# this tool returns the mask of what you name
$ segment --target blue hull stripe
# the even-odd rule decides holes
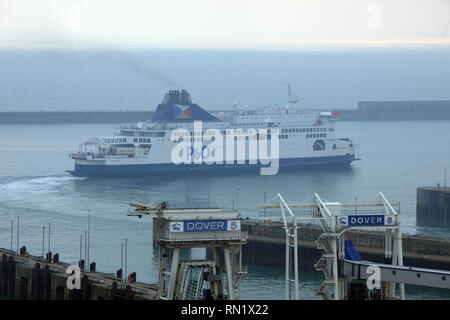
[[[212,173],[216,172],[221,173],[235,171],[253,171],[259,173],[261,165],[259,164],[252,165],[246,164],[214,164],[210,165],[206,164],[184,164],[176,165],[172,163],[164,164],[123,165],[83,165],[75,164],[75,171],[69,171],[72,175],[80,177],[105,177],[128,176],[138,176],[164,174],[177,174],[196,173],[203,172]],[[348,166],[355,159],[354,155],[349,154],[342,156],[299,158],[280,159],[279,168],[279,173],[284,169],[289,168],[309,166]]]

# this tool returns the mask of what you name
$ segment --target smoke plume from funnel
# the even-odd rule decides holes
[[[165,85],[170,88],[176,88],[177,84],[169,77],[161,71],[154,69],[142,62],[128,54],[119,52],[110,52],[110,59],[114,62],[127,68],[138,74],[151,80],[159,82]]]

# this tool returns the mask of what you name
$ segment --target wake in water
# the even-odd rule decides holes
[[[68,182],[83,180],[84,178],[73,177],[63,175],[65,176],[55,176],[35,177],[31,177],[17,178],[12,180],[2,181],[0,179],[0,189],[4,191],[0,197],[0,201],[5,200],[3,199],[9,200],[14,199],[20,194],[25,193],[40,193],[44,194],[50,192],[55,189],[61,186]]]
[[[56,176],[28,177],[0,179],[0,205],[13,209],[27,209],[31,211],[43,210],[44,211],[55,211],[55,204],[58,204],[58,208],[64,207],[69,204],[75,207],[78,201],[73,198],[73,183],[85,179],[64,175]]]
[[[71,181],[82,180],[86,178],[75,177],[64,175],[65,176],[60,176],[55,176],[33,177],[26,177],[22,178],[14,179],[16,181],[0,182],[0,187],[7,191],[13,191],[27,189],[33,189],[37,187],[42,187],[43,185],[52,186],[57,186],[62,184],[67,181]]]

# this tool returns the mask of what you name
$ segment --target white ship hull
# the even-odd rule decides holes
[[[260,172],[261,164],[214,164],[210,165],[206,164],[184,164],[176,165],[172,163],[146,164],[127,164],[123,162],[119,162],[106,164],[102,163],[94,163],[87,161],[77,161],[75,164],[75,170],[69,173],[79,177],[103,177],[126,176],[142,176],[163,174],[206,173],[226,173],[232,171]],[[332,167],[344,167],[348,166],[356,159],[353,153],[339,156],[329,156],[302,158],[294,158],[280,159],[280,172],[291,169],[296,168],[317,166]]]

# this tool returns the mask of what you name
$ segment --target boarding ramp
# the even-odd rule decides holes
[[[357,250],[350,239],[346,239],[345,242],[345,258],[341,264],[341,276],[357,280],[367,280],[375,275],[374,270],[379,269],[379,281],[386,283],[401,283],[413,285],[430,287],[446,289],[450,289],[450,271],[425,268],[402,266],[396,266],[385,264],[375,263],[368,261],[363,261]]]
[[[185,283],[183,289],[182,300],[199,300],[200,298],[204,272],[205,272],[205,266],[202,265],[198,266],[193,265],[188,267],[185,276]]]
[[[380,272],[380,281],[384,282],[403,283],[413,285],[430,287],[446,289],[450,289],[450,271],[433,269],[422,268],[403,266],[396,266],[385,264],[375,263],[368,261],[363,261],[347,259],[344,259],[341,268],[341,275],[359,280],[366,280],[374,274],[374,268],[379,268]]]

